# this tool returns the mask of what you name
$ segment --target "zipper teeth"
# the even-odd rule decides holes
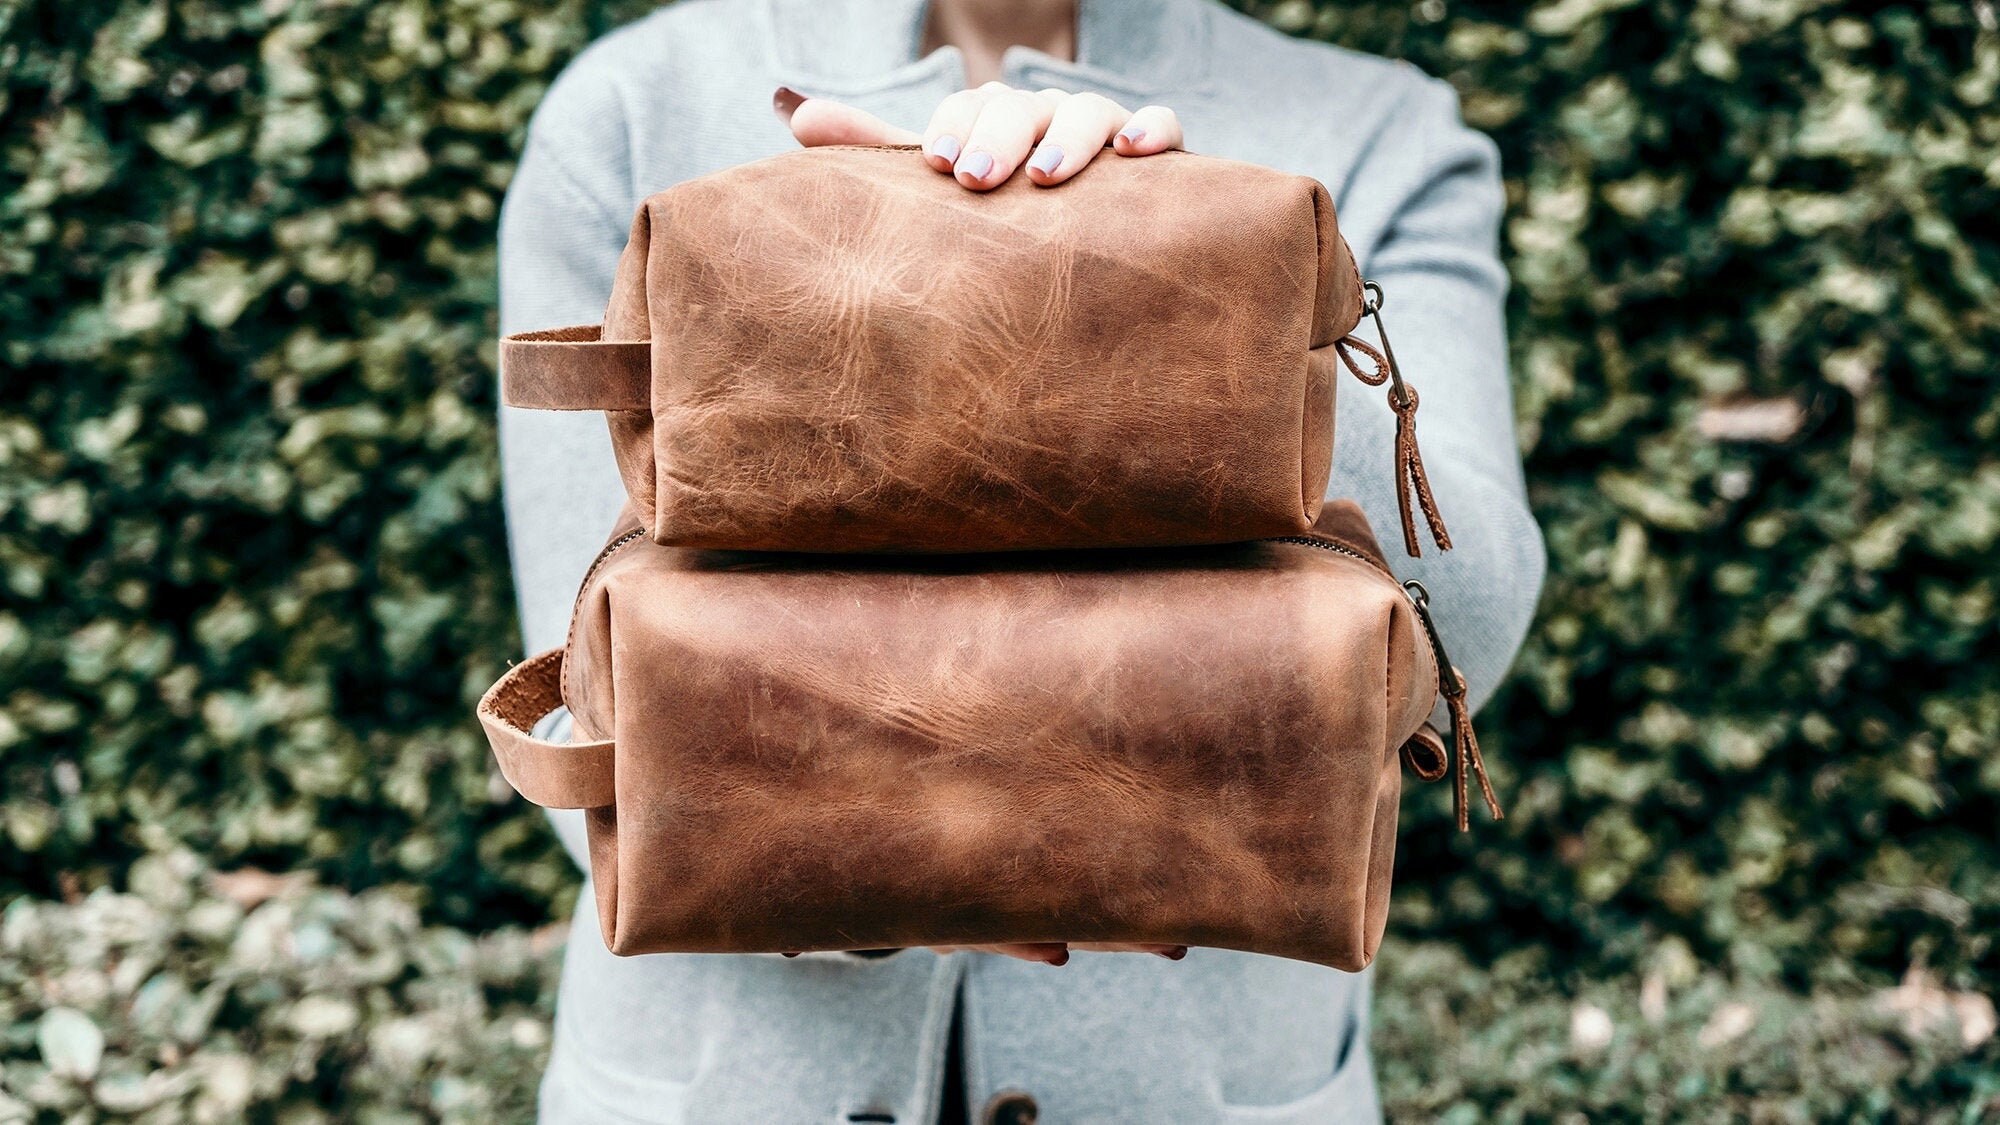
[[[570,623],[566,632],[563,651],[564,655],[560,670],[559,692],[565,705],[573,698],[569,686],[570,654],[574,647],[574,635],[579,611],[590,588],[590,583],[601,568],[617,551],[645,534],[645,528],[639,527],[624,533],[610,541],[599,553],[585,573],[573,605]]]
[[[1438,681],[1438,691],[1441,697],[1445,691],[1446,676],[1455,674],[1455,668],[1450,668],[1437,636],[1436,626],[1426,602],[1420,601],[1408,587],[1402,587],[1403,591],[1419,621],[1418,633],[1437,671]]]
[[[576,604],[580,605],[585,592],[595,575],[614,553],[632,541],[644,535],[644,528],[635,528],[615,538],[602,549],[587,571],[581,582]]]
[[[1393,575],[1384,564],[1357,549],[1337,541],[1307,536],[1280,536],[1267,538],[1267,542],[1291,543],[1339,553],[1366,563],[1384,573]],[[576,604],[580,605],[584,594],[595,575],[617,551],[645,534],[644,528],[635,528],[615,538],[602,549],[586,572],[581,582]]]
[[[1363,562],[1380,571],[1393,577],[1386,565],[1357,549],[1337,541],[1309,536],[1279,536],[1267,538],[1266,542],[1298,544],[1341,554]],[[579,607],[592,579],[617,551],[645,534],[644,528],[635,528],[618,536],[606,545],[595,558],[582,579],[575,604]]]
[[[1340,553],[1364,562],[1386,574],[1393,575],[1384,564],[1357,549],[1336,541],[1308,536],[1282,536],[1269,538],[1265,541],[1297,544]]]

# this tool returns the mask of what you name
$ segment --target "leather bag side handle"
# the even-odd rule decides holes
[[[499,349],[503,402],[508,406],[548,410],[651,411],[651,344],[647,341],[604,341],[599,325],[579,325],[504,336]]]
[[[476,712],[505,779],[528,801],[547,808],[594,808],[615,804],[614,740],[558,743],[536,738],[531,732],[534,723],[561,705],[562,648],[547,650],[512,667],[482,696]]]

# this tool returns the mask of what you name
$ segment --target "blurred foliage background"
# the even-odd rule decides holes
[[[1452,81],[1505,156],[1519,430],[1553,561],[1545,607],[1511,686],[1482,719],[1512,815],[1463,839],[1449,832],[1442,791],[1412,791],[1380,1005],[1384,1089],[1399,1116],[1974,1120],[2000,1118],[1992,994],[2000,961],[2000,439],[2000,33],[1992,0],[1883,5],[1826,0],[1236,1],[1285,31],[1407,59]],[[497,781],[468,708],[517,647],[499,518],[493,428],[494,220],[529,114],[558,67],[586,41],[652,4],[539,0],[0,0],[0,900],[0,1121],[108,1117],[490,1120],[523,1113],[546,1036],[552,935],[576,882],[540,817]]]

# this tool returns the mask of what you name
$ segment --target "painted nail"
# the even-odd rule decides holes
[[[799,951],[786,951],[781,953],[784,958],[795,958],[801,955]]]
[[[947,134],[939,136],[932,141],[928,149],[928,154],[942,159],[949,163],[957,161],[960,151],[960,143],[955,136]]]
[[[799,106],[805,100],[805,96],[787,86],[776,87],[773,96],[773,110],[777,116],[785,125],[789,126],[794,113]]]
[[[1062,163],[1064,154],[1060,146],[1053,143],[1043,143],[1036,151],[1029,163],[1030,168],[1045,175],[1050,174]]]
[[[1130,126],[1121,131],[1118,135],[1128,141],[1128,143],[1135,146],[1141,143],[1146,135],[1146,131],[1142,128]]]
[[[1177,946],[1170,950],[1156,951],[1158,955],[1173,961],[1178,961],[1184,958],[1187,954],[1188,950],[1186,946]]]
[[[1065,965],[1071,957],[1067,950],[1062,950],[1048,957],[1045,962],[1050,965],[1059,967]]]
[[[955,173],[977,180],[983,178],[991,172],[994,166],[993,156],[985,152],[976,152],[967,154],[957,162],[954,169]]]

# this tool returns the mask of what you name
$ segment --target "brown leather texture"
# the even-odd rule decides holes
[[[1184,153],[1098,161],[1052,190],[1016,177],[992,192],[968,193],[906,146],[832,146],[792,152],[679,184],[646,200],[636,215],[595,349],[577,337],[510,338],[501,349],[507,401],[540,408],[607,409],[622,477],[654,540],[679,546],[825,552],[953,552],[1217,543],[1304,532],[1317,514],[1331,466],[1336,346],[1363,316],[1362,281],[1319,182],[1244,163]]]
[[[1307,539],[1168,549],[948,556],[786,555],[661,547],[630,517],[584,581],[566,651],[520,666],[482,702],[482,718],[509,735],[501,765],[527,796],[606,800],[586,813],[600,922],[613,952],[839,950],[1013,941],[1152,942],[1234,948],[1357,970],[1370,962],[1383,933],[1394,853],[1401,753],[1440,697],[1434,651],[1358,508],[1328,501]],[[538,742],[524,734],[559,680],[579,745]]]

